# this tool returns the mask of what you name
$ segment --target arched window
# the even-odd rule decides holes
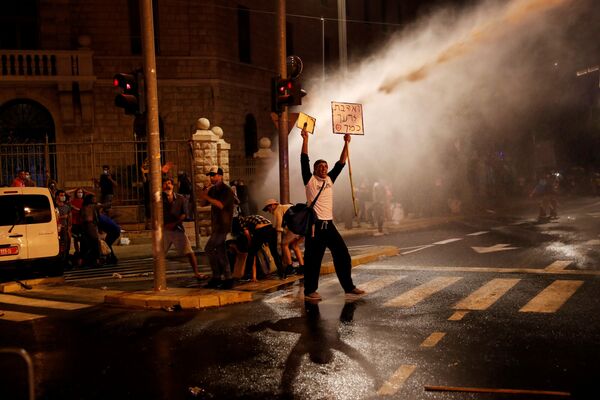
[[[255,117],[251,114],[247,114],[245,118],[244,128],[245,150],[245,155],[248,157],[252,157],[254,153],[258,151],[257,125]]]
[[[16,99],[3,104],[0,108],[0,161],[1,174],[0,179],[2,184],[10,184],[18,170],[25,169],[29,170],[33,179],[38,186],[44,186],[48,177],[56,178],[55,173],[56,158],[55,141],[55,124],[49,111],[39,103],[26,99]],[[46,148],[46,136],[51,145]]]

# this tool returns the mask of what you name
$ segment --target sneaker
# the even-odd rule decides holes
[[[304,275],[304,265],[299,265],[296,269],[296,274],[299,275]]]
[[[287,276],[294,275],[296,274],[296,270],[292,265],[288,265],[285,270],[285,272]]]
[[[346,292],[346,295],[351,296],[357,296],[364,295],[366,292],[363,290],[356,287],[354,289],[348,292]]]
[[[320,300],[322,299],[321,295],[317,292],[313,292],[309,294],[305,294],[304,296],[306,300]]]

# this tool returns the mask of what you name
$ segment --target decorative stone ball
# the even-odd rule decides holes
[[[208,130],[210,127],[210,121],[206,118],[200,118],[197,120],[196,127],[199,130]]]
[[[89,48],[92,42],[91,36],[87,35],[79,35],[78,38],[78,43],[80,47],[85,48]]]
[[[259,141],[259,148],[264,149],[270,149],[271,147],[271,140],[267,137],[262,137]]]
[[[223,131],[221,127],[217,126],[216,126],[211,129],[214,134],[221,138],[223,137]]]

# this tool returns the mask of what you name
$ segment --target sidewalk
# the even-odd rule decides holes
[[[185,268],[185,272],[167,275],[168,290],[154,291],[154,283],[152,275],[141,277],[94,281],[81,281],[71,284],[65,283],[64,278],[50,278],[45,281],[27,282],[34,288],[28,291],[33,295],[52,299],[76,302],[105,303],[121,307],[170,310],[177,309],[198,309],[252,301],[260,297],[263,293],[272,291],[282,286],[290,285],[304,277],[302,276],[291,276],[283,280],[277,278],[237,284],[232,290],[219,290],[202,288],[205,282],[197,282],[192,273]],[[129,238],[131,244],[125,246],[115,245],[114,250],[117,257],[121,260],[152,258],[152,240],[150,231],[129,231],[125,230],[125,236]],[[446,216],[430,218],[406,219],[397,224],[388,224],[383,228],[386,233],[390,233],[416,230],[460,220],[463,216]],[[394,246],[382,246],[351,248],[352,267],[378,260],[378,258],[397,255],[400,251]],[[349,230],[339,229],[344,238],[356,236],[372,236],[378,231],[374,227],[361,227]],[[322,275],[335,273],[330,253],[326,251],[321,270]],[[197,248],[196,252],[200,255],[200,263],[204,257],[204,252]],[[11,291],[20,290],[14,283]],[[193,226],[188,226],[188,232],[193,232]],[[195,239],[192,235],[189,240],[195,244]],[[207,268],[201,263],[201,269]]]

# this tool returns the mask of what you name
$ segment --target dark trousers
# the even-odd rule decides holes
[[[314,228],[314,236],[308,235],[305,239],[305,263],[304,286],[304,293],[307,294],[317,291],[322,259],[326,248],[329,248],[332,255],[335,271],[338,279],[345,292],[350,292],[355,288],[351,275],[351,258],[347,246],[332,221],[326,221],[316,220]]]

